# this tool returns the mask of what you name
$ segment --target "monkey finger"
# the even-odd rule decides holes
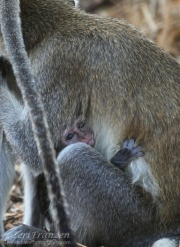
[[[132,149],[132,153],[135,154],[139,152],[140,150],[141,152],[141,147],[137,146],[139,147],[136,147]]]
[[[144,154],[140,151],[136,152],[132,154],[134,157],[140,157]]]
[[[132,149],[132,148],[134,145],[134,139],[130,138],[132,139],[125,140],[123,144],[123,147],[121,148],[125,148]]]
[[[142,147],[143,146],[137,146],[132,149],[134,153],[135,152],[141,151]]]
[[[133,140],[132,138],[128,140],[128,144],[127,148],[130,149],[132,149],[134,145],[135,142],[134,139]]]
[[[122,148],[127,148],[128,144],[128,140],[125,140],[123,144]]]

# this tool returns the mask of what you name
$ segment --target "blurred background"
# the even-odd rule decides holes
[[[152,40],[156,42],[160,46],[173,56],[180,62],[180,0],[80,0],[80,8],[84,9],[88,12],[99,15],[109,17],[118,18],[126,20],[131,23],[138,28],[144,33]],[[10,198],[8,202],[7,209],[6,220],[4,221],[6,230],[11,228],[15,225],[22,222],[23,211],[22,202],[22,188],[21,181],[19,173],[19,167],[16,167],[16,171],[18,179],[16,177],[16,182],[12,188]]]
[[[126,20],[131,23],[138,28],[144,33],[152,40],[154,41],[173,56],[180,62],[180,0],[80,0],[80,8],[84,9],[88,12],[97,14],[103,16],[117,18]]]

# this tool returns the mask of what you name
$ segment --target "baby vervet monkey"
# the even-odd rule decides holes
[[[61,149],[71,144],[77,143],[78,142],[82,142],[94,147],[95,143],[95,140],[94,133],[91,127],[86,122],[79,118],[73,122],[71,126],[66,128],[62,134],[61,137],[61,142],[60,149]],[[121,169],[124,169],[132,160],[141,156],[142,156],[141,147],[142,146],[134,146],[134,141],[133,139],[129,139],[124,141],[122,148],[117,152],[111,160],[111,163]]]
[[[61,136],[61,148],[63,148],[71,144],[77,143],[78,142],[82,142],[87,144],[91,146],[92,148],[95,144],[94,133],[91,127],[81,119],[79,118],[73,122],[71,126],[66,128],[63,132]]]
[[[95,139],[93,130],[92,129],[89,124],[84,121],[80,118],[78,118],[69,126],[62,132],[60,140],[60,144],[59,151],[62,151],[62,149],[72,144],[74,144],[80,142],[86,143],[88,145],[92,147],[94,147],[95,143]],[[134,141],[133,139],[129,139],[124,141],[122,148],[117,152],[111,160],[111,163],[117,167],[122,170],[127,167],[130,162],[136,158],[142,156],[141,147],[142,146],[134,146]],[[37,184],[38,192],[38,198],[39,200],[42,213],[47,220],[52,223],[51,211],[49,210],[50,202],[47,195],[47,187],[45,181],[44,176],[43,174],[39,176]]]

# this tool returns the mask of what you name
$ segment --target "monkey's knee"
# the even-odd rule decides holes
[[[73,161],[73,165],[77,164],[78,163],[84,162],[85,159],[88,159],[93,156],[96,151],[93,149],[88,145],[84,143],[75,143],[77,144],[72,144],[64,148],[59,154],[57,158],[57,161],[60,166],[68,162],[72,163]]]
[[[103,169],[103,167],[108,165],[108,167],[110,163],[107,160],[103,158],[101,154],[99,153],[94,149],[88,145],[84,143],[75,143],[77,144],[72,144],[63,149],[58,156],[57,159],[62,179],[63,179],[67,180],[67,176],[69,176],[69,179],[72,179],[79,177],[79,174],[86,176],[88,171],[89,177],[91,172],[93,173],[99,169]]]

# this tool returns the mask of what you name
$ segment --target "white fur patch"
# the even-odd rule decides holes
[[[134,184],[138,184],[148,192],[152,194],[152,196],[157,196],[159,192],[159,187],[154,177],[153,176],[151,171],[144,158],[140,157],[139,158],[131,162],[128,166],[125,171],[130,178],[132,179],[132,183]]]
[[[154,243],[151,247],[177,247],[175,240],[171,240],[167,238],[163,238],[159,240]]]

